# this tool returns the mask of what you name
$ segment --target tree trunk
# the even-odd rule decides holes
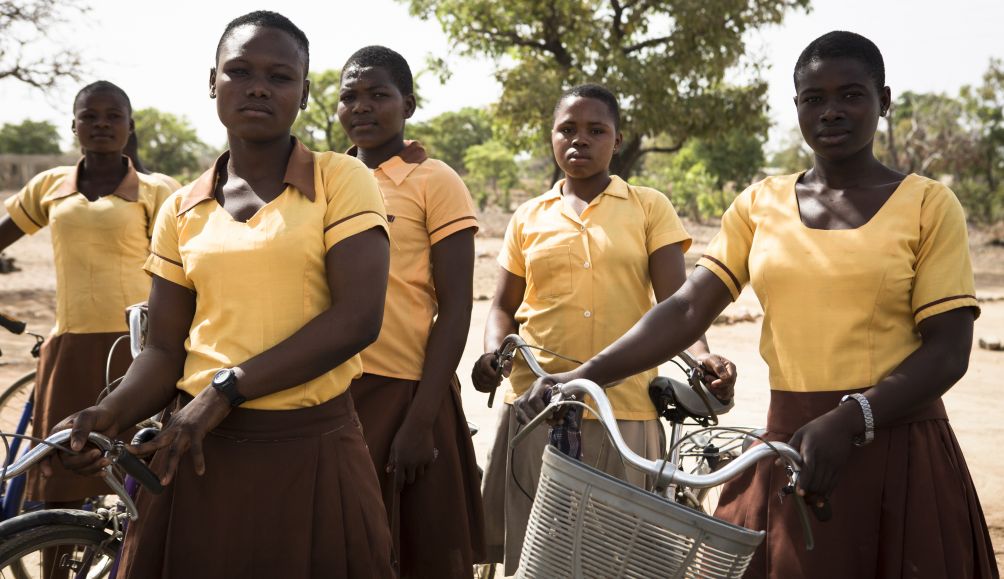
[[[629,179],[644,153],[641,151],[642,140],[640,136],[634,136],[623,142],[619,152],[615,154],[611,162],[610,169],[610,173],[619,176],[625,180]]]
[[[891,105],[887,112],[887,116],[885,119],[887,124],[888,146],[892,169],[899,171],[900,163],[898,154],[895,143],[893,118],[894,112],[894,107]]]

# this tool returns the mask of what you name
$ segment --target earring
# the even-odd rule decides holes
[[[308,101],[304,100],[300,103],[300,109],[302,110],[306,110],[307,106],[307,102]]]
[[[209,96],[211,99],[215,99],[216,97],[216,91],[215,87],[211,87]]]

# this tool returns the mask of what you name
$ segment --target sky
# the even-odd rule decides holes
[[[369,0],[355,8],[347,2],[259,1],[256,5],[234,0],[152,2],[143,0],[93,0],[90,14],[54,36],[78,49],[89,68],[85,81],[107,79],[125,88],[136,108],[153,107],[187,117],[204,141],[216,147],[225,144],[225,135],[208,94],[208,76],[219,36],[229,20],[254,8],[279,10],[305,31],[311,43],[311,69],[340,68],[350,54],[366,44],[382,44],[403,53],[416,71],[423,69],[427,55],[446,58],[454,76],[443,86],[431,75],[419,80],[424,105],[414,119],[421,120],[466,106],[481,106],[497,100],[500,88],[493,76],[494,63],[487,59],[462,57],[455,53],[436,21],[424,21],[409,15],[406,4],[393,0]],[[809,41],[833,29],[853,30],[870,38],[881,48],[886,62],[887,82],[895,95],[903,91],[956,93],[962,85],[979,83],[992,57],[1004,58],[1004,45],[998,24],[1004,21],[1004,0],[813,0],[811,10],[790,12],[784,23],[751,33],[748,40],[753,55],[761,56],[769,67],[763,75],[769,84],[768,102],[773,125],[768,148],[777,149],[796,126],[791,70],[800,52]],[[49,97],[10,80],[0,81],[0,124],[25,120],[49,120],[59,126],[66,146],[70,145],[71,100],[78,87],[68,85]],[[45,51],[49,45],[41,42],[34,48]]]

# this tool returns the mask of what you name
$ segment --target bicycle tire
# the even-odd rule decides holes
[[[34,388],[36,375],[36,371],[31,371],[16,380],[0,394],[0,432],[13,432],[16,428],[26,403]]]
[[[59,562],[65,569],[74,571],[75,575],[95,579],[107,576],[121,546],[120,541],[108,527],[106,519],[94,513],[69,509],[56,509],[26,514],[0,523],[0,579],[42,579],[41,554],[44,549],[58,547],[65,549],[69,547],[73,550],[63,553]],[[82,576],[83,565],[88,565],[88,572]]]

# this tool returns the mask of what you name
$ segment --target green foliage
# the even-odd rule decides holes
[[[771,156],[770,167],[785,175],[807,170],[813,166],[814,158],[811,149],[806,145],[799,129],[795,127],[789,134],[784,146]]]
[[[322,71],[309,73],[310,85],[310,96],[306,110],[300,112],[292,128],[292,132],[305,146],[316,151],[327,151],[344,152],[352,145],[339,122],[337,115],[339,96],[340,70],[329,69]]]
[[[18,124],[4,124],[0,129],[0,153],[19,154],[39,154],[52,155],[61,153],[60,139],[56,126],[47,121],[39,121],[26,120]]]
[[[730,183],[741,188],[753,181],[763,168],[766,161],[763,149],[766,138],[767,122],[764,118],[764,131],[731,130],[711,140],[701,139],[694,139],[694,152],[706,167],[708,172],[714,176],[718,188],[723,188]]]
[[[735,189],[731,182],[723,186],[719,184],[719,179],[710,171],[706,162],[701,153],[702,146],[696,141],[688,144],[671,156],[648,158],[639,179],[632,179],[632,182],[655,188],[663,192],[669,197],[678,213],[699,220],[708,217],[719,217],[734,199]]]
[[[789,10],[808,7],[809,0],[666,0],[628,2],[597,0],[406,0],[413,15],[437,19],[460,54],[489,56],[497,60],[496,77],[504,88],[497,108],[497,127],[508,142],[520,150],[530,150],[547,139],[555,100],[564,88],[586,82],[600,82],[618,94],[623,108],[625,143],[612,165],[612,171],[627,177],[645,153],[676,150],[692,137],[712,139],[732,129],[747,130],[759,128],[765,106],[766,85],[759,77],[759,62],[746,56],[747,33],[766,25],[780,23]],[[671,146],[661,148],[645,147],[646,139],[664,133],[671,136]],[[728,78],[751,78],[746,84],[729,83]]]
[[[133,111],[140,160],[148,170],[168,174],[183,182],[199,174],[204,168],[214,151],[199,139],[195,130],[187,119],[155,108],[146,108]]]
[[[406,134],[408,138],[420,141],[431,156],[440,159],[462,175],[469,171],[465,162],[465,155],[470,148],[488,142],[492,137],[492,129],[491,118],[486,110],[466,106],[458,111],[446,112],[425,122],[406,125]]]
[[[515,160],[515,153],[498,141],[491,140],[468,148],[464,156],[464,163],[468,172],[465,180],[475,200],[482,210],[491,202],[499,205],[507,211],[510,205],[510,193],[519,181],[519,168]]]

